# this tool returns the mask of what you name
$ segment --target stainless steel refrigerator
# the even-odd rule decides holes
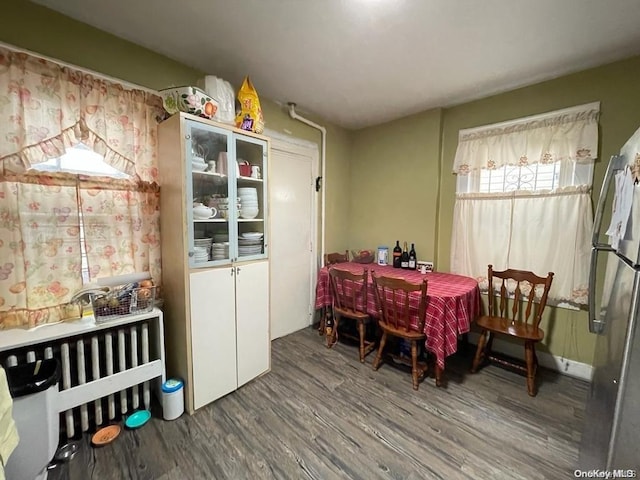
[[[625,144],[619,155],[612,157],[607,170],[595,214],[592,248],[590,280],[589,327],[591,332],[597,334],[593,376],[585,412],[585,422],[581,442],[578,468],[611,470],[622,469],[640,470],[640,329],[638,325],[640,313],[640,185],[634,185],[631,168],[640,158],[640,128]],[[612,221],[607,231],[602,224],[605,205],[613,206]],[[615,238],[604,235],[616,231],[615,217],[621,218],[616,225],[619,230],[617,245]],[[630,205],[630,213],[626,216],[624,205]],[[597,271],[604,268],[604,276]]]

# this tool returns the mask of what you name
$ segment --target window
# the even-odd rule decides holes
[[[597,121],[600,105],[596,103],[506,122],[460,131],[454,166],[457,182],[452,235],[451,271],[477,278],[482,288],[486,288],[487,267],[490,263],[495,270],[514,269],[530,270],[541,276],[555,272],[549,299],[557,304],[583,305],[587,303],[591,224],[593,220],[590,194],[593,175],[593,163],[598,150],[598,130]]]
[[[547,164],[538,163],[531,165],[505,165],[499,168],[491,169],[485,168],[473,171],[467,175],[458,175],[456,193],[462,193],[476,192],[481,193],[500,193],[518,191],[553,191],[559,188],[570,186],[591,184],[593,176],[593,163],[581,164],[572,163],[568,164],[559,161]]]
[[[31,170],[46,172],[63,172],[93,176],[106,176],[114,178],[126,179],[131,177],[130,176],[112,167],[104,162],[104,157],[94,151],[89,147],[81,143],[73,147],[66,149],[66,153],[60,157],[32,166]],[[81,254],[82,270],[82,283],[86,285],[91,282],[89,265],[85,237],[85,224],[82,210],[79,208],[79,223],[80,231],[79,235]]]
[[[32,166],[32,170],[47,172],[66,172],[76,174],[81,174],[95,176],[107,176],[115,178],[129,178],[129,175],[125,174],[114,168],[104,162],[104,157],[95,152],[89,147],[81,143],[73,147],[66,149],[66,153],[60,157],[49,160]]]

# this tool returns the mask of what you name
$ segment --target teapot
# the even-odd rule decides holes
[[[201,219],[208,219],[214,217],[217,213],[217,209],[213,207],[208,207],[201,203],[193,203],[193,214],[194,218]]]

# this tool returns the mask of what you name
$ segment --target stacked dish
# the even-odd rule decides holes
[[[258,217],[259,209],[257,190],[255,187],[245,187],[241,188],[238,188],[238,195],[240,199],[240,218],[251,219]]]
[[[212,260],[224,260],[229,258],[229,242],[225,242],[215,243],[215,241],[212,245]]]
[[[229,241],[229,237],[228,233],[214,233],[213,236],[213,241],[216,243],[220,243],[227,242]]]
[[[192,159],[191,165],[192,171],[196,171],[200,172],[204,171],[207,167],[207,165],[204,160],[204,158],[195,156]]]
[[[238,241],[238,250],[240,256],[244,256],[260,254],[262,253],[263,243],[263,233],[259,232],[246,232],[240,234]]]
[[[194,262],[197,263],[207,262],[209,258],[209,253],[208,249],[204,247],[199,247],[197,246],[193,248],[195,252],[194,255]]]
[[[212,238],[197,238],[195,239],[194,240],[194,246],[196,247],[205,248],[208,254],[210,250],[212,242]]]

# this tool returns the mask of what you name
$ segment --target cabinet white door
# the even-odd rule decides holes
[[[227,268],[211,269],[190,274],[191,336],[193,373],[192,384],[194,395],[194,408],[197,409],[235,390],[237,385],[236,344],[234,286],[234,279],[232,267]]]
[[[269,305],[269,262],[260,262],[236,266],[236,314],[237,348],[237,372],[238,388],[269,369],[270,363]]]

